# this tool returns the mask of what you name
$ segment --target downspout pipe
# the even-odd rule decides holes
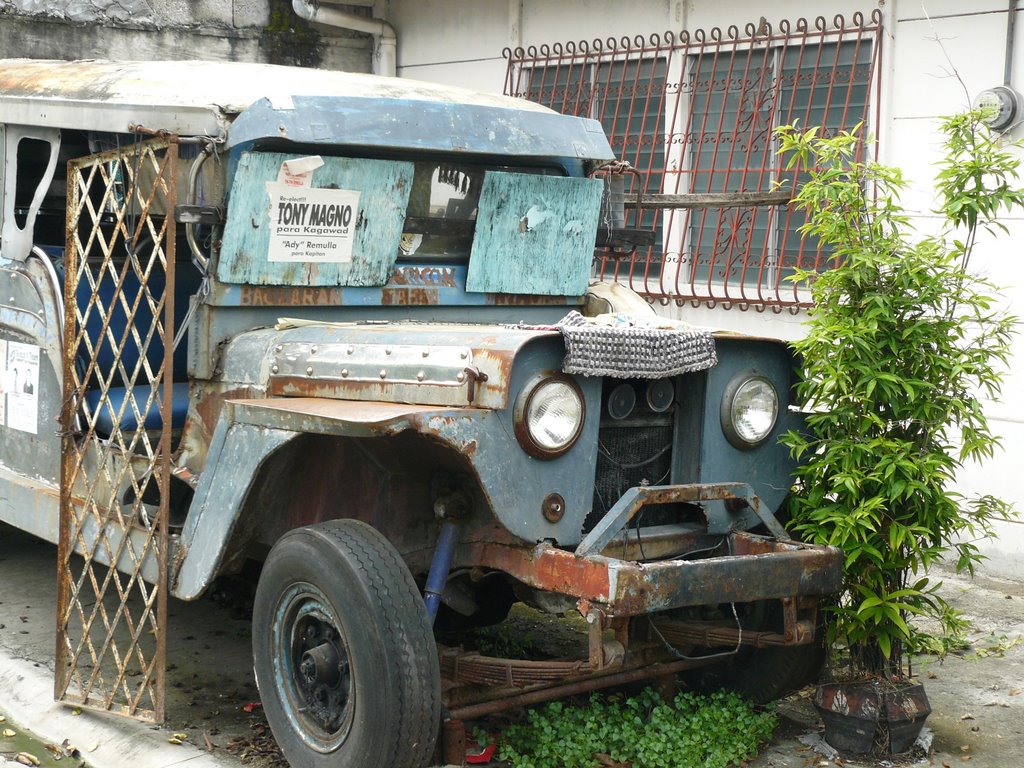
[[[305,0],[292,0],[292,6],[296,15],[308,21],[370,34],[374,37],[374,49],[372,63],[373,74],[396,77],[396,68],[397,36],[393,26],[383,19],[366,17]]]

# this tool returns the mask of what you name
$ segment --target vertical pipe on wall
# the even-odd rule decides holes
[[[309,21],[370,34],[374,37],[374,48],[372,60],[373,74],[396,77],[397,37],[394,28],[385,20],[378,18],[372,18],[315,4],[309,0],[292,0],[293,11],[300,17]]]
[[[1013,52],[1015,37],[1015,27],[1016,5],[1017,0],[1009,0],[1007,24],[1005,56],[1004,59],[1004,77],[1003,84],[1008,87],[1011,87],[1013,56]]]

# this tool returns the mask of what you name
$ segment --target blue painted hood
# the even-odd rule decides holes
[[[266,139],[282,139],[301,144],[341,145],[395,151],[410,150],[530,158],[573,158],[596,161],[614,160],[614,155],[599,121],[537,110],[534,105],[524,101],[524,110],[493,105],[399,98],[308,96],[295,96],[277,105],[269,98],[260,99],[243,111],[231,124],[227,145],[232,148]]]

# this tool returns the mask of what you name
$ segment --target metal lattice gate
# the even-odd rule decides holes
[[[60,700],[158,722],[164,718],[164,685],[172,388],[174,265],[177,143],[160,138],[69,161],[65,304],[64,390],[55,697]]]

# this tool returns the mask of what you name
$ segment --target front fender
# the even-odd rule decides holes
[[[313,398],[277,398],[261,400],[229,400],[221,412],[209,449],[206,470],[200,476],[172,568],[172,594],[181,599],[189,600],[199,597],[219,571],[245,502],[261,468],[275,451],[302,434],[322,434],[353,437],[384,436],[415,427],[411,418],[428,413],[446,413],[455,409],[388,403],[339,401]]]

